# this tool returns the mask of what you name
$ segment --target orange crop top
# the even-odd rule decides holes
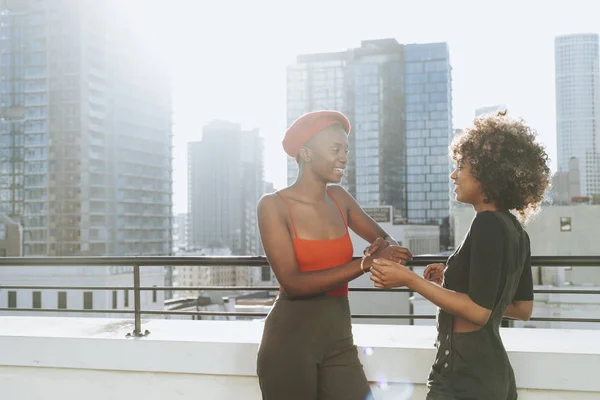
[[[334,200],[340,212],[346,228],[346,233],[342,236],[338,238],[327,240],[312,240],[299,238],[297,232],[296,227],[289,203],[281,193],[276,191],[285,203],[289,211],[294,233],[293,244],[298,265],[301,272],[317,271],[331,268],[349,263],[353,258],[353,247],[350,236],[346,219],[342,210],[339,204],[332,194],[328,192],[329,196]],[[346,284],[325,293],[331,296],[347,296],[348,292],[348,284]]]

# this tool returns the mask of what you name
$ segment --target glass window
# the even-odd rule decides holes
[[[447,146],[431,146],[430,149],[430,154],[433,155],[443,155],[448,154],[448,150]]]
[[[571,231],[572,227],[571,222],[571,217],[560,217],[560,231],[565,232]]]
[[[41,291],[34,291],[32,294],[32,308],[37,309],[43,308],[42,307],[42,300]]]
[[[118,307],[118,293],[117,291],[113,291],[112,294],[112,307],[113,309],[117,309]]]
[[[408,183],[424,183],[425,181],[425,175],[419,174],[415,175],[408,175],[407,180]]]
[[[262,267],[261,270],[261,280],[264,281],[270,281],[271,279],[271,274],[270,267],[266,266],[268,267]]]
[[[58,309],[67,309],[67,292],[58,292]]]
[[[429,81],[432,82],[444,82],[448,80],[448,78],[447,73],[441,72],[434,72],[429,74]]]
[[[421,129],[425,128],[425,121],[420,120],[418,121],[407,121],[406,124],[407,130]]]
[[[410,103],[406,105],[406,107],[407,113],[414,112],[418,112],[425,111],[426,104],[424,103]]]
[[[416,147],[420,147],[425,145],[425,139],[423,138],[409,138],[411,139],[407,139],[407,148]]]
[[[412,94],[413,93],[423,93],[424,91],[424,86],[421,84],[410,84],[412,85],[407,85],[406,89],[406,93]]]
[[[427,72],[446,71],[447,69],[448,63],[445,61],[431,61],[433,62],[429,62],[425,63],[425,71]]]
[[[425,102],[429,101],[429,95],[426,93],[415,93],[411,94],[407,94],[406,99],[407,102],[410,103],[421,102]],[[440,100],[434,100],[437,101],[442,101]],[[434,95],[436,94],[431,94]]]
[[[430,155],[430,149],[427,147],[418,147],[414,148],[409,148],[407,149],[407,153],[408,155],[421,156],[425,156]]]
[[[410,165],[409,164],[407,173],[410,175],[421,174],[428,174],[430,170],[430,167],[426,165],[427,166],[420,166]]]
[[[8,308],[17,308],[17,292],[15,291],[9,291],[8,294]]]
[[[93,292],[84,292],[84,301],[83,308],[87,310],[92,309],[93,309]]]
[[[426,199],[426,194],[423,192],[409,192],[408,195],[408,200],[411,201],[422,201]]]
[[[423,72],[423,63],[419,62],[415,62],[417,63],[407,63],[406,66],[406,72],[409,73],[419,73]]]
[[[447,93],[441,93],[437,92],[439,93],[433,93],[429,94],[429,97],[432,102],[444,102],[448,101],[448,97]],[[424,95],[427,96],[427,94]]]

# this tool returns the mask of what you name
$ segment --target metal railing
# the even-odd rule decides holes
[[[144,336],[148,334],[147,330],[142,333],[141,320],[142,315],[222,316],[231,317],[265,317],[268,313],[246,312],[153,310],[142,310],[141,305],[141,291],[276,291],[280,288],[276,286],[188,286],[184,287],[150,286],[141,286],[140,267],[210,267],[221,266],[244,267],[268,267],[267,258],[242,256],[228,257],[182,257],[152,256],[150,257],[0,257],[0,267],[103,267],[124,266],[133,267],[133,286],[67,286],[45,285],[0,285],[0,290],[18,289],[39,290],[95,290],[100,291],[133,290],[134,298],[134,309],[93,309],[5,308],[0,308],[0,311],[25,312],[90,313],[117,314],[134,314],[134,331],[127,336]],[[532,267],[600,267],[600,256],[533,256]],[[405,314],[352,314],[353,318],[414,319],[434,319],[435,315]],[[553,289],[535,289],[533,293],[566,294],[600,294],[600,289]],[[530,321],[559,322],[581,322],[600,323],[600,318],[570,318],[532,317]],[[434,263],[445,263],[447,259],[443,257],[430,257],[416,256],[409,262],[408,267],[422,267]],[[350,292],[412,292],[407,288],[389,289],[380,289],[372,287],[349,287]]]

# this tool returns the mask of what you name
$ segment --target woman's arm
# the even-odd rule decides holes
[[[407,286],[412,290],[417,292],[450,314],[463,318],[478,326],[484,326],[488,321],[495,303],[502,274],[505,237],[503,224],[493,212],[483,212],[476,215],[469,232],[470,240],[469,269],[469,288],[468,293],[460,293],[440,287],[422,278],[398,264],[392,263],[386,260],[375,260],[372,271],[372,279],[378,287],[388,287]]]
[[[517,289],[512,302],[508,307],[504,315],[510,318],[526,321],[530,319],[532,314],[534,294],[533,291],[533,281],[531,265],[531,259],[530,240],[528,235],[525,231],[524,234],[525,245],[527,248],[527,254],[517,288]]]
[[[367,215],[357,202],[345,189],[340,186],[334,185],[335,186],[330,186],[328,190],[335,196],[335,198],[343,201],[347,208],[347,220],[349,228],[353,230],[358,235],[369,243],[373,243],[378,237],[382,237],[384,240],[388,241],[391,246],[399,246],[399,244],[374,221],[371,217]]]
[[[505,317],[507,317],[523,321],[527,321],[531,318],[533,307],[533,301],[513,301],[507,308],[504,314]]]
[[[401,265],[387,260],[376,259],[373,263],[371,280],[374,282],[376,287],[387,288],[406,286],[411,290],[420,294],[437,306],[451,314],[465,319],[474,324],[483,327],[487,322],[491,314],[491,310],[482,307],[473,301],[468,294],[460,293],[444,288],[432,282],[428,281]]]
[[[259,230],[262,243],[268,260],[279,282],[287,294],[292,297],[306,297],[326,292],[352,280],[363,274],[360,259],[327,270],[310,272],[300,272],[298,266],[291,236],[283,216],[285,212],[275,194],[262,196],[257,207]],[[384,257],[393,256],[406,259],[407,255],[401,248],[389,247],[364,260],[365,269],[370,268],[373,256]]]

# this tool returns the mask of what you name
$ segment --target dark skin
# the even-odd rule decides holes
[[[468,294],[460,293],[441,287],[445,264],[429,264],[424,272],[424,279],[399,264],[388,260],[374,260],[371,279],[376,287],[385,288],[405,286],[418,293],[449,313],[455,316],[453,330],[457,332],[471,332],[482,328],[487,322],[491,314],[491,310],[482,307],[472,301]],[[484,211],[498,211],[497,207],[492,203],[487,202],[482,192],[478,181],[471,175],[469,163],[459,163],[456,169],[450,176],[455,185],[456,200],[465,203],[472,205],[477,213]],[[509,305],[504,316],[521,320],[528,320],[532,314],[533,301],[515,301]]]
[[[389,236],[382,228],[363,211],[353,197],[340,186],[326,186],[341,182],[343,170],[347,163],[348,137],[341,127],[336,125],[327,128],[315,136],[300,149],[299,154],[300,171],[296,183],[280,191],[291,207],[299,238],[310,240],[329,240],[341,237],[346,233],[344,222],[335,203],[327,193],[327,189],[338,201],[350,228],[365,240],[372,244],[366,251],[367,256],[364,260],[364,270],[370,269],[374,258],[388,259],[403,264],[412,258],[410,250],[397,246],[396,242],[383,240]],[[260,235],[267,258],[278,280],[288,296],[295,298],[309,297],[329,291],[356,278],[364,273],[362,269],[360,259],[322,271],[301,272],[297,263],[293,245],[294,231],[288,209],[282,199],[276,194],[264,195],[258,205],[258,219]]]

